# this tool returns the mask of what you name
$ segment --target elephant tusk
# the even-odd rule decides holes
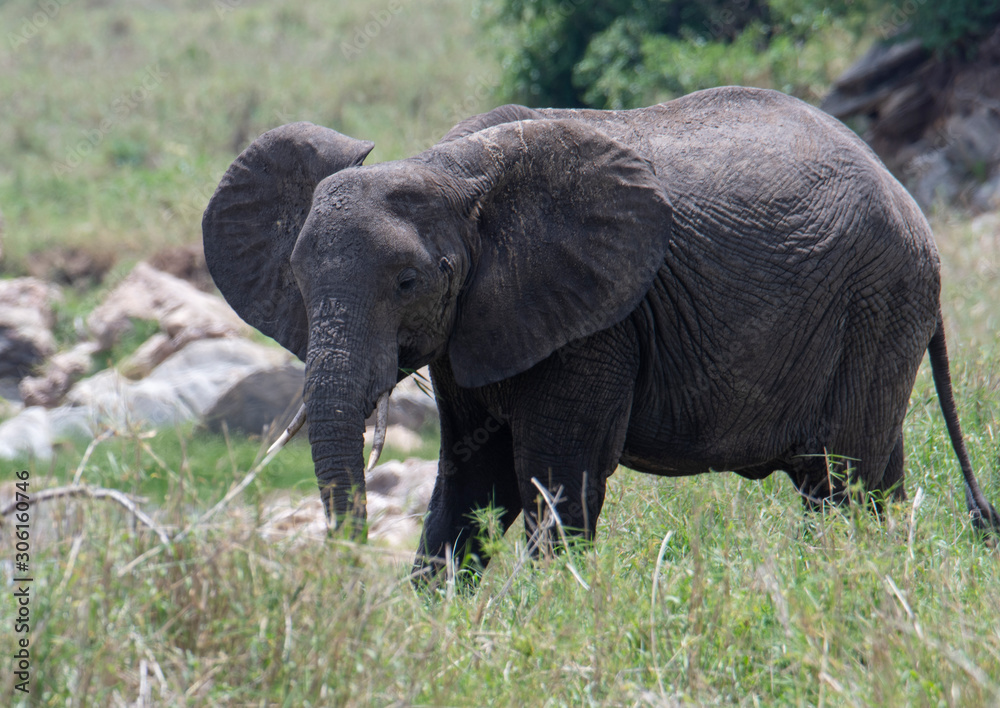
[[[370,472],[375,467],[381,454],[385,441],[388,415],[389,399],[389,392],[385,392],[379,398],[377,402],[375,428],[373,444],[366,470],[366,474]]]
[[[277,440],[269,447],[266,454],[271,455],[282,449],[287,442],[299,432],[305,422],[306,418],[306,408],[304,403],[303,403],[290,424]]]

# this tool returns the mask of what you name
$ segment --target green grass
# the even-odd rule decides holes
[[[1000,673],[1000,584],[996,552],[974,538],[960,517],[956,466],[943,450],[940,420],[917,407],[910,426],[910,487],[928,493],[920,508],[898,504],[881,524],[867,514],[847,510],[805,520],[787,480],[777,477],[756,484],[728,475],[665,481],[621,469],[612,479],[596,548],[518,567],[520,534],[510,533],[477,592],[421,597],[407,583],[408,559],[376,548],[340,543],[264,542],[255,532],[252,518],[203,529],[166,553],[135,562],[157,544],[149,533],[131,530],[128,518],[114,507],[93,507],[71,537],[34,551],[34,686],[41,705],[86,695],[88,704],[106,704],[138,697],[140,661],[145,660],[155,700],[174,705],[184,696],[194,704],[357,705],[636,705],[675,701],[755,705],[995,705]],[[585,590],[566,569],[570,561],[590,587]],[[976,449],[978,466],[994,451]],[[924,441],[920,432],[933,426],[937,433]],[[185,511],[165,511],[167,523]],[[9,622],[0,635],[9,640]]]
[[[94,486],[112,488],[143,496],[156,507],[189,506],[208,506],[221,497],[262,457],[265,447],[258,436],[210,432],[187,423],[172,429],[124,431],[95,446],[89,457],[85,458],[88,441],[60,440],[50,460],[38,460],[28,457],[5,462],[11,469],[26,469],[33,478],[51,486],[71,483],[81,465],[80,481]],[[263,495],[279,490],[292,490],[308,496],[317,491],[310,446],[303,434],[286,446],[263,470],[243,498],[253,504]],[[436,425],[430,425],[421,435],[422,444],[415,450],[400,450],[387,443],[380,457],[381,462],[411,458],[438,459],[439,437]],[[371,447],[365,447],[365,460]],[[278,436],[272,433],[269,442]]]
[[[376,143],[373,161],[403,158],[429,146],[463,116],[489,109],[499,73],[490,47],[477,45],[472,7],[457,0],[444,0],[429,8],[410,2],[373,4],[361,2],[271,4],[257,0],[221,0],[209,3],[175,0],[151,4],[67,2],[26,41],[19,41],[23,26],[40,10],[37,2],[13,0],[0,4],[0,97],[0,207],[5,219],[3,271],[9,274],[24,273],[29,252],[59,245],[111,251],[123,257],[145,256],[160,246],[199,240],[201,214],[227,165],[257,134],[288,121],[309,120]],[[391,6],[400,9],[383,24],[370,24]]]

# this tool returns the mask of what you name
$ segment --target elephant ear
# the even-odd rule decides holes
[[[457,124],[442,138],[440,142],[448,142],[496,125],[518,121],[538,119],[542,117],[538,111],[518,104],[507,104],[498,107],[488,112],[467,118]]]
[[[290,265],[290,256],[300,230],[310,211],[315,186],[324,178],[344,168],[360,165],[374,146],[371,142],[356,140],[330,129],[299,121],[279,127],[260,135],[229,167],[208,205],[202,223],[205,256],[210,273],[226,300],[244,320],[304,360],[308,343],[308,327],[306,311]]]
[[[526,370],[568,343],[615,325],[627,317],[648,291],[666,255],[672,220],[671,205],[649,162],[629,148],[584,123],[573,120],[534,120],[498,125],[437,147],[442,166],[451,163],[469,184],[468,208],[475,224],[472,241],[473,268],[459,302],[456,325],[449,342],[449,356],[458,384],[468,387],[487,385]]]

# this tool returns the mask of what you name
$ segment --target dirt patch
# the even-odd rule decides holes
[[[214,284],[206,264],[203,248],[200,243],[166,248],[161,250],[151,257],[148,261],[151,266],[188,282],[205,292],[213,292],[215,288]]]
[[[114,254],[92,251],[82,248],[57,246],[29,254],[27,261],[27,269],[31,275],[42,280],[81,289],[93,288],[101,284],[115,262]]]

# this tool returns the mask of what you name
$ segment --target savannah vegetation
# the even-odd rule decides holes
[[[496,0],[488,5],[490,21],[513,32],[513,38],[505,44],[505,91],[528,105],[620,109],[649,105],[701,89],[728,84],[768,86],[816,103],[853,58],[858,48],[873,41],[903,41],[915,37],[938,55],[971,56],[977,44],[1000,20],[999,0],[822,0],[619,0],[592,2],[577,0]]]
[[[475,594],[450,584],[434,597],[414,594],[407,578],[414,543],[404,549],[342,541],[264,540],[258,532],[264,501],[281,490],[316,494],[308,445],[294,441],[225,512],[168,549],[120,508],[101,501],[44,507],[58,533],[32,541],[32,696],[14,695],[9,650],[15,640],[10,592],[0,602],[3,695],[22,705],[184,705],[675,705],[996,705],[1000,700],[1000,563],[995,545],[976,538],[965,518],[957,468],[926,364],[918,377],[905,427],[909,501],[890,506],[881,521],[854,506],[805,517],[789,482],[780,474],[756,484],[729,474],[667,480],[620,470],[611,478],[596,545],[526,563],[519,524],[507,535]],[[61,344],[73,343],[75,317],[88,311],[136,261],[165,245],[198,241],[203,206],[232,157],[260,132],[292,120],[310,120],[376,143],[374,160],[402,158],[433,144],[456,120],[507,100],[517,73],[509,52],[525,29],[495,21],[501,5],[453,0],[269,4],[251,0],[38,3],[9,0],[0,9],[0,203],[4,218],[2,276],[29,273],[34,254],[63,247],[115,254],[116,266],[98,288],[67,288],[59,314]],[[4,462],[4,470],[29,469],[34,490],[73,478],[144,496],[143,506],[164,528],[184,528],[241,478],[260,453],[261,442],[183,429],[122,432],[84,454],[85,445],[66,440],[53,460]],[[943,259],[944,301],[958,406],[975,467],[988,499],[1000,501],[1000,403],[998,362],[1000,226],[944,212],[932,216]],[[795,59],[779,72],[734,58],[759,56],[734,37],[704,55],[710,79],[776,86],[812,98],[877,35],[877,24],[849,28],[838,19],[810,15],[802,37],[830,48],[831,66],[817,70],[812,49],[792,44]],[[662,68],[702,55],[678,50],[655,59]],[[0,558],[11,557],[11,535],[0,529]],[[95,365],[113,365],[137,340]],[[491,537],[491,514],[483,514],[483,534]],[[433,458],[436,440],[430,435],[424,453]]]

